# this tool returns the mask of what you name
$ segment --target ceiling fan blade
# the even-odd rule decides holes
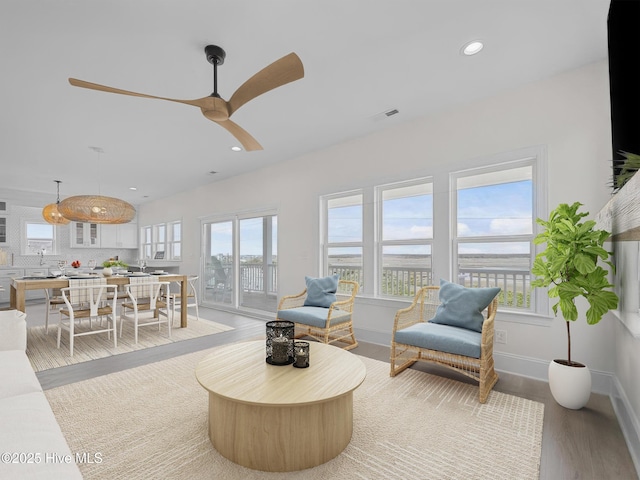
[[[216,121],[216,123],[223,127],[233,135],[242,145],[246,151],[263,150],[262,146],[245,130],[241,127],[235,123],[230,120],[226,120],[224,121]]]
[[[271,90],[304,77],[304,67],[299,57],[294,53],[290,53],[269,65],[251,77],[237,89],[228,102],[229,116],[230,116],[243,105],[254,98]]]
[[[200,99],[190,100],[184,100],[161,97],[138,93],[115,88],[84,81],[73,78],[69,78],[69,83],[74,86],[95,90],[111,93],[155,99],[165,100],[204,108],[206,97]]]

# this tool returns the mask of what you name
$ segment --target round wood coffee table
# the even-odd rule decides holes
[[[353,426],[353,391],[364,381],[366,369],[362,361],[355,355],[339,348],[311,341],[309,368],[296,368],[291,365],[279,366],[266,363],[265,340],[228,345],[218,348],[199,363],[196,369],[197,380],[209,393],[209,434],[211,442],[218,452],[228,459],[243,466],[258,470],[280,472],[306,469],[324,463],[338,455],[350,442]]]

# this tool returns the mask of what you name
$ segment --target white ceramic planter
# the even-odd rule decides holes
[[[102,275],[105,277],[111,277],[113,273],[113,271],[111,267],[104,267],[102,271]]]
[[[548,373],[550,390],[557,403],[566,408],[573,409],[579,409],[585,406],[590,398],[591,390],[591,375],[588,367],[578,364],[582,366],[568,366],[561,363],[557,360],[554,360],[550,363]]]

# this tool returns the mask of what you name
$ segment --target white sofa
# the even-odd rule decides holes
[[[26,314],[15,310],[0,311],[0,479],[83,479],[75,461],[75,457],[69,448],[32,367],[26,355]]]

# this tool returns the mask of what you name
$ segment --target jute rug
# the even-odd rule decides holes
[[[284,479],[515,479],[537,479],[539,475],[544,404],[493,391],[484,405],[477,402],[477,387],[410,369],[391,379],[387,363],[361,357],[367,368],[367,379],[354,393],[354,431],[351,443],[340,455],[325,464],[299,472],[279,473],[260,472],[239,466],[219,455],[210,444],[207,432],[208,395],[195,379],[194,371],[197,364],[208,352],[203,351],[45,391],[72,452],[100,453],[101,464],[83,464],[79,466],[86,479]]]
[[[44,326],[30,327],[27,331],[27,355],[35,371],[40,371],[63,366],[70,365],[138,350],[232,330],[234,327],[203,319],[199,320],[189,314],[187,328],[173,327],[171,340],[168,336],[166,324],[159,332],[157,326],[143,327],[139,329],[138,345],[134,341],[134,329],[130,323],[125,323],[122,337],[118,337],[118,346],[114,349],[113,342],[105,333],[76,337],[74,343],[74,356],[69,356],[69,333],[63,330],[60,349],[57,348],[57,322],[49,327],[48,335]]]

